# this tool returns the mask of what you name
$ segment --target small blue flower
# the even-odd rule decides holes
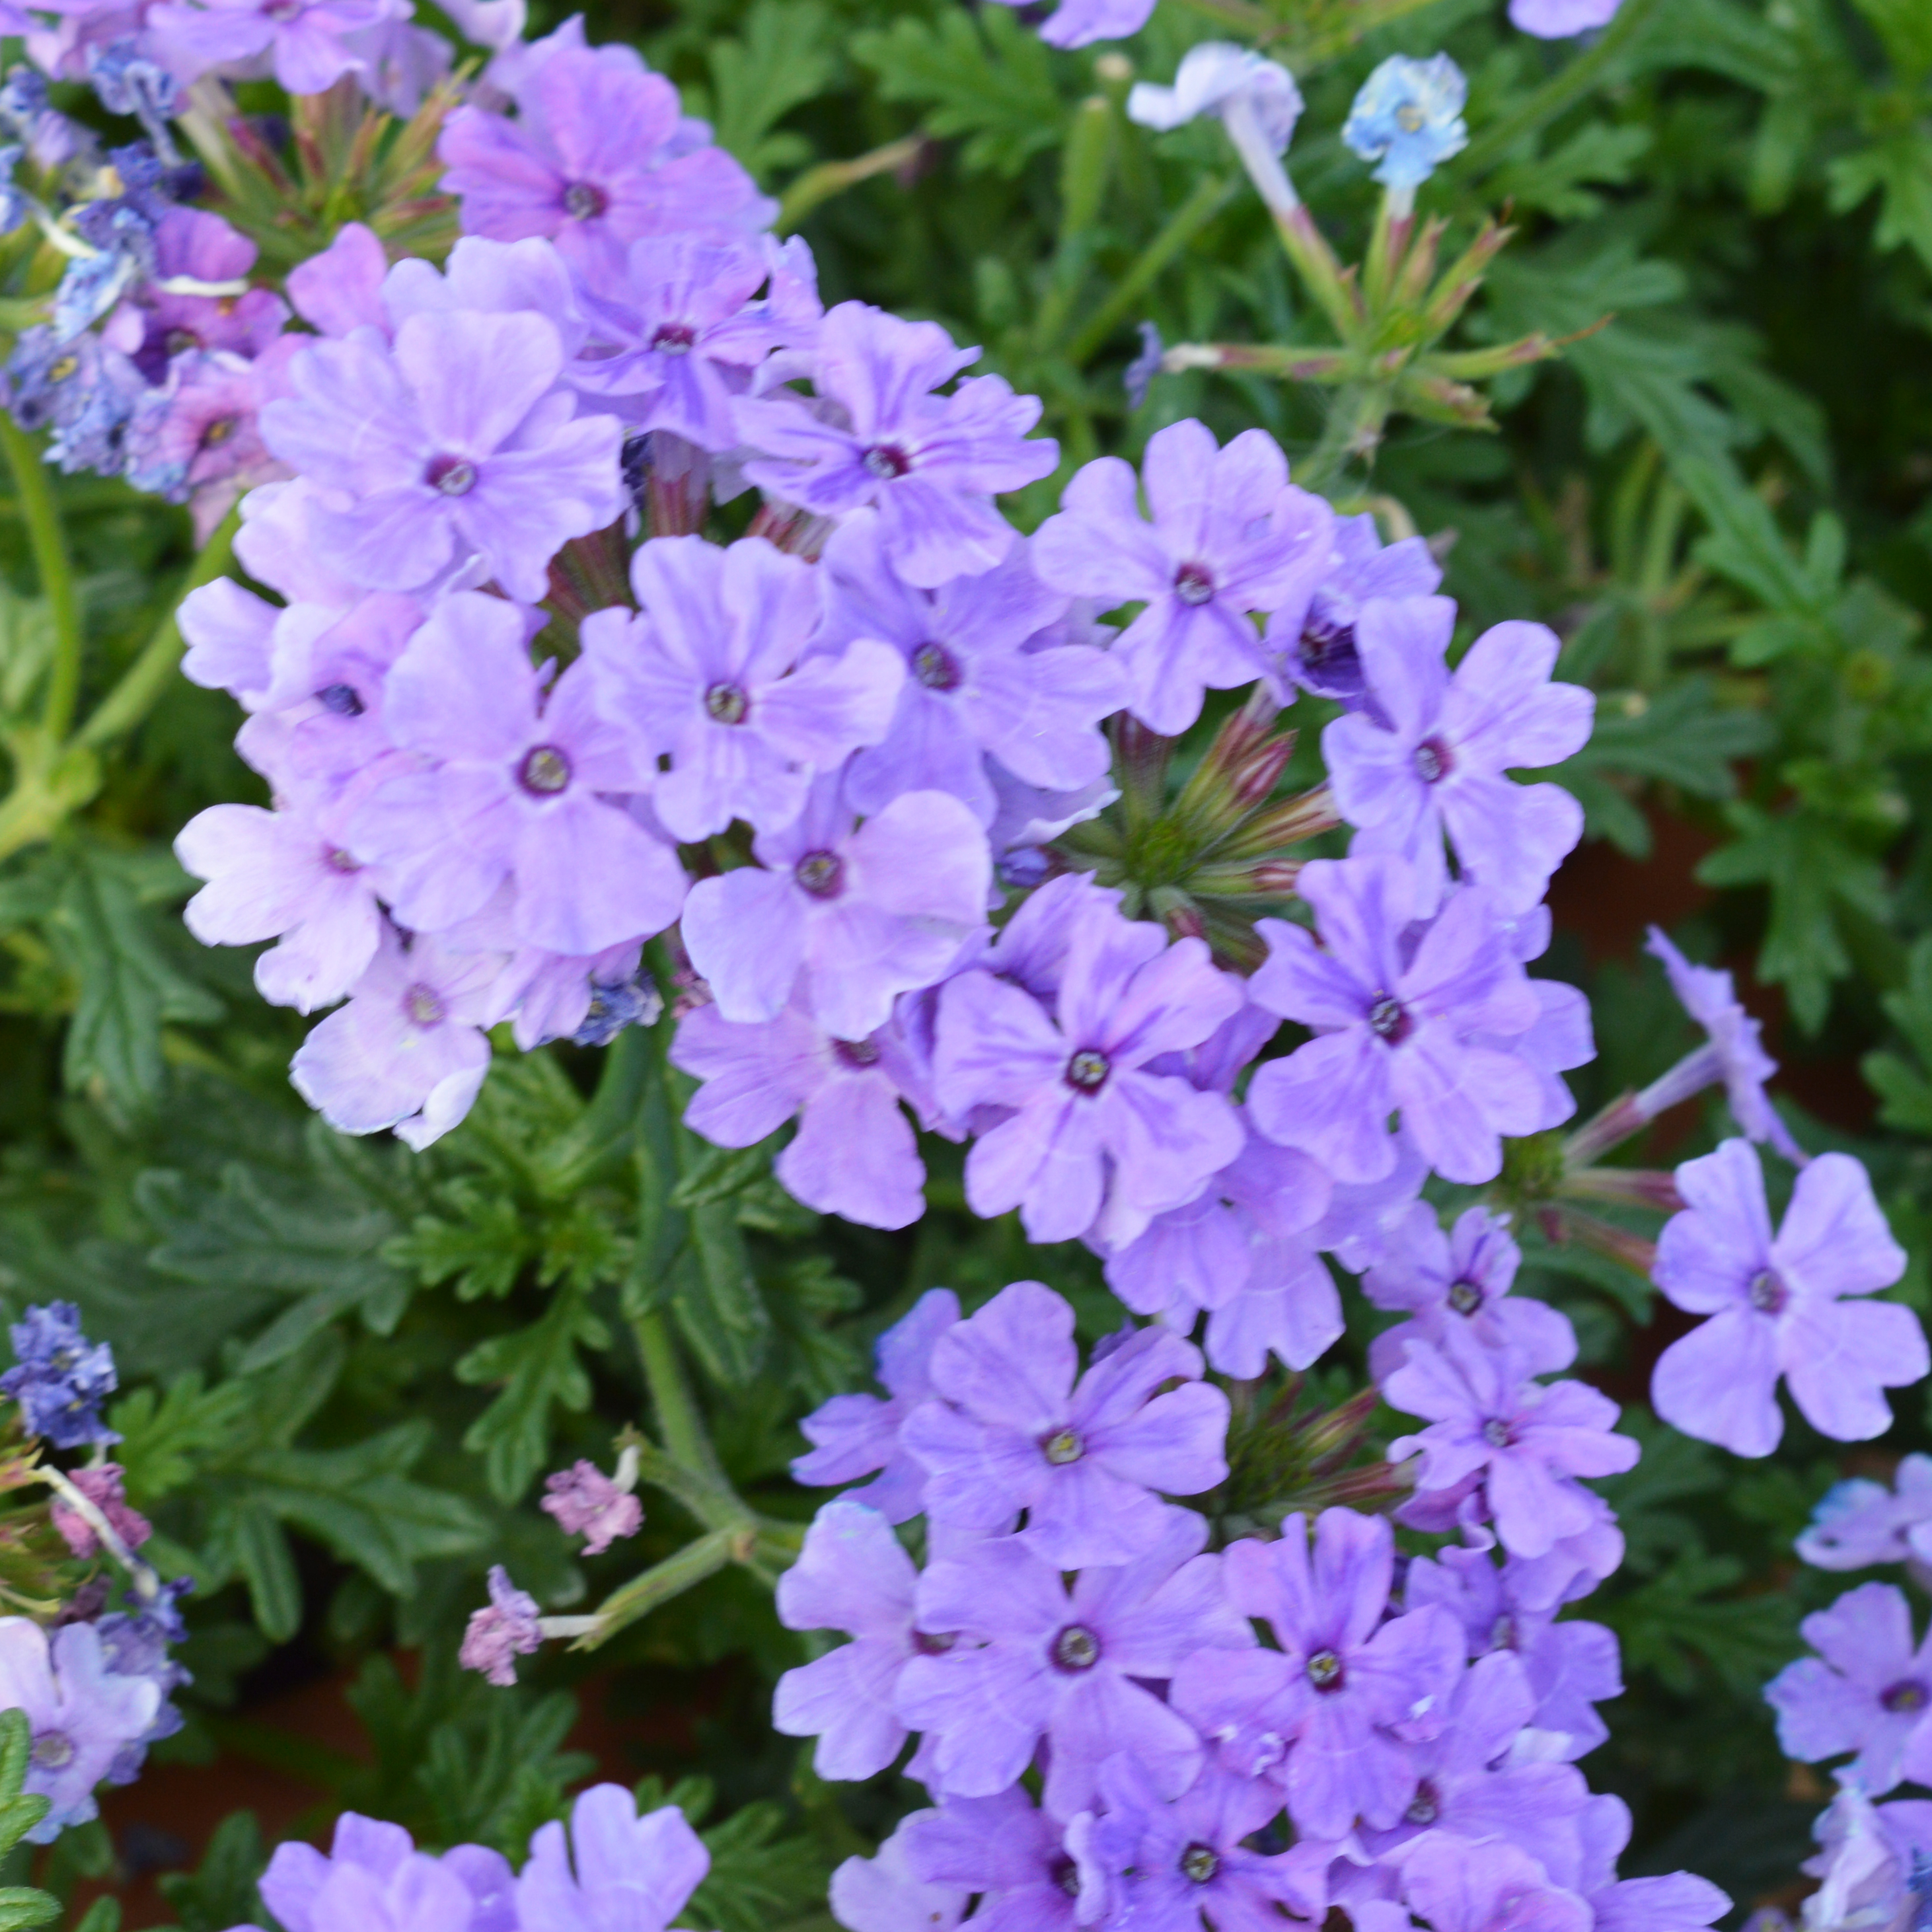
[[[1138,325],[1142,347],[1124,373],[1124,382],[1130,408],[1138,410],[1145,403],[1154,379],[1160,371],[1166,349],[1159,329],[1151,321],[1142,320]]]
[[[1363,160],[1379,163],[1372,178],[1393,190],[1412,191],[1429,178],[1437,166],[1466,146],[1469,134],[1461,115],[1467,98],[1467,82],[1461,70],[1445,53],[1425,61],[1394,56],[1378,67],[1360,88],[1342,133],[1344,143]]]
[[[9,1328],[18,1366],[0,1376],[0,1391],[20,1403],[27,1429],[61,1449],[70,1449],[97,1442],[111,1443],[121,1439],[101,1420],[98,1406],[118,1385],[110,1346],[89,1344],[81,1329],[78,1309],[70,1303],[57,1302],[45,1306],[29,1306],[24,1320]]]
[[[572,1044],[585,1047],[607,1046],[620,1031],[633,1024],[651,1025],[662,1015],[663,1000],[646,971],[641,968],[626,980],[613,982],[592,982],[590,1004],[584,1022],[571,1037]]]

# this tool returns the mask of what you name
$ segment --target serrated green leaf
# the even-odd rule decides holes
[[[773,1156],[770,1139],[745,1148],[706,1148],[697,1161],[684,1172],[670,1194],[669,1204],[673,1208],[688,1210],[726,1200],[744,1190],[768,1171]]]
[[[1898,130],[1863,150],[1834,161],[1827,170],[1834,211],[1844,213],[1877,192],[1884,198],[1874,240],[1882,250],[1910,245],[1928,268],[1932,269],[1932,136],[1916,127]]]
[[[710,1872],[694,1894],[688,1914],[693,1923],[717,1927],[718,1932],[766,1932],[824,1897],[832,1862],[814,1839],[783,1834],[784,1809],[772,1802],[762,1801],[745,1806],[723,1822],[701,1834],[711,1858]]]
[[[250,1390],[238,1382],[226,1382],[208,1390],[200,1371],[188,1371],[172,1380],[164,1397],[152,1387],[138,1389],[116,1404],[109,1420],[122,1439],[116,1456],[125,1472],[128,1494],[136,1506],[144,1508],[185,1485],[208,1455],[225,1446],[233,1437],[250,1406]]]
[[[17,1708],[0,1712],[0,1856],[11,1852],[26,1834],[46,1816],[50,1801],[43,1795],[25,1792],[24,1783],[31,1760],[32,1732],[26,1712]]]
[[[382,1250],[383,1259],[393,1267],[411,1270],[424,1286],[454,1280],[458,1299],[501,1298],[513,1287],[533,1251],[528,1220],[515,1201],[460,1182],[448,1189],[445,1203],[457,1219],[440,1214],[418,1216],[408,1233],[391,1238]]]
[[[97,1898],[76,1925],[74,1932],[121,1932],[122,1910],[120,1901],[110,1895]]]
[[[59,1900],[47,1893],[28,1887],[0,1887],[0,1932],[17,1932],[17,1929],[45,1924],[61,1915]]]
[[[288,1641],[301,1626],[302,1592],[285,1532],[274,1514],[260,1502],[250,1498],[232,1503],[218,1512],[211,1538],[211,1546],[220,1550],[248,1587],[254,1618],[265,1635],[278,1643]]]
[[[212,1833],[201,1863],[194,1873],[172,1872],[159,1875],[156,1883],[175,1913],[182,1932],[226,1932],[230,1927],[264,1922],[264,1912],[256,1884],[268,1862],[260,1827],[254,1812],[244,1810],[230,1814]]]
[[[765,1363],[772,1334],[772,1318],[752,1270],[742,1232],[728,1204],[715,1202],[688,1211],[689,1240],[672,1276],[670,1303],[682,1335],[712,1380],[726,1387],[742,1387],[753,1380]]]
[[[552,1406],[580,1412],[589,1406],[591,1385],[577,1354],[580,1346],[602,1349],[610,1346],[609,1330],[575,1288],[558,1291],[541,1320],[526,1328],[485,1342],[469,1352],[455,1365],[458,1379],[469,1384],[503,1383],[502,1391],[465,1433],[464,1445],[485,1457],[486,1476],[493,1492],[506,1502],[517,1500],[548,1457]]]
[[[824,90],[834,72],[831,20],[825,8],[814,0],[758,0],[748,13],[740,37],[715,41],[709,54],[712,79],[714,136],[762,185],[778,167],[795,165],[810,154],[809,147],[797,136],[771,132],[784,116]]]
[[[1887,56],[1899,78],[1906,82],[1918,82],[1932,74],[1932,12],[1919,0],[1853,0],[1858,10],[1872,25],[1885,45]]]
[[[1680,1696],[1694,1694],[1706,1670],[1739,1696],[1756,1696],[1762,1684],[1793,1653],[1799,1606],[1787,1594],[1730,1595],[1744,1577],[1744,1567],[1736,1558],[1684,1549],[1648,1582],[1603,1606],[1598,1614],[1620,1636],[1626,1672],[1646,1670]]]

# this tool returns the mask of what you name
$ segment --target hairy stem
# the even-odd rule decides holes
[[[594,1649],[629,1624],[735,1562],[743,1562],[752,1554],[756,1532],[748,1524],[740,1528],[715,1530],[639,1575],[607,1599],[572,1648],[582,1650]]]
[[[635,1316],[632,1324],[664,1444],[671,1458],[710,1489],[730,1494],[730,1486],[718,1461],[686,1378],[670,1330],[662,1316],[652,1311]]]
[[[1066,343],[1066,358],[1078,367],[1094,354],[1130,313],[1160,272],[1221,209],[1234,192],[1236,177],[1204,178],[1118,281],[1106,301]]]
[[[46,469],[38,446],[4,412],[0,412],[0,440],[4,440],[43,594],[49,605],[56,644],[42,718],[46,734],[55,743],[64,740],[72,725],[80,689],[83,644],[79,598],[71,559]]]

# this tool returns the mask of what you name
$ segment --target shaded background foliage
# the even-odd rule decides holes
[[[1192,41],[1232,28],[1293,65],[1309,98],[1295,178],[1337,245],[1360,252],[1373,190],[1335,138],[1355,86],[1384,54],[1448,50],[1470,74],[1472,146],[1424,194],[1461,242],[1506,202],[1518,230],[1462,328],[1466,347],[1544,330],[1571,340],[1560,360],[1500,379],[1493,434],[1406,421],[1339,489],[1435,540],[1468,633],[1507,616],[1541,616],[1566,638],[1562,672],[1600,692],[1598,736],[1561,776],[1586,802],[1592,840],[1558,884],[1556,969],[1591,992],[1603,1058],[1578,1081],[1584,1110],[1670,1064],[1688,1030],[1635,941],[1655,915],[1696,956],[1738,967],[1787,1064],[1803,1137],[1865,1158],[1912,1259],[1910,1297],[1932,1312],[1932,11],[1919,0],[1628,0],[1619,32],[1590,53],[1510,33],[1492,0],[1170,0],[1124,48],[1058,54],[1007,8],[922,0],[608,0],[588,22],[668,71],[816,250],[826,292],[938,319],[1045,407],[1066,464],[1016,506],[1030,526],[1076,464],[1196,414],[1223,434],[1259,422],[1298,454],[1321,439],[1327,392],[1222,374],[1162,376],[1136,409],[1121,380],[1144,320],[1174,340],[1319,343],[1270,227],[1211,122],[1153,137],[1120,112],[1134,75],[1165,80]],[[715,1870],[689,1921],[732,1931],[821,1925],[830,1865],[874,1840],[908,1797],[890,1778],[835,1793],[766,1721],[770,1682],[802,1653],[754,1577],[728,1570],[585,1658],[547,1654],[512,1693],[456,1672],[453,1644],[494,1560],[554,1610],[591,1603],[698,1527],[656,1493],[641,1538],[587,1564],[531,1505],[537,1478],[643,1415],[639,1330],[668,1324],[695,1372],[728,1475],[762,1511],[802,1520],[812,1504],[784,1477],[800,1413],[862,1378],[872,1337],[933,1282],[974,1296],[1034,1274],[1072,1294],[1094,1334],[1113,1324],[1094,1262],[965,1214],[955,1150],[930,1147],[932,1212],[900,1236],[856,1229],[801,1210],[770,1179],[769,1149],[724,1154],[685,1134],[659,1039],[501,1059],[470,1121],[427,1154],[337,1138],[308,1116],[285,1083],[298,1023],[253,996],[246,958],[202,951],[182,932],[170,836],[201,805],[260,792],[232,753],[229,703],[176,680],[52,837],[0,838],[0,1292],[8,1304],[70,1297],[118,1352],[130,1499],[157,1521],[157,1560],[195,1576],[188,1727],[113,1815],[134,1822],[166,1762],[274,1766],[314,1792],[304,1829],[343,1804],[401,1819],[431,1844],[472,1837],[515,1850],[592,1763],[570,1740],[586,1678],[608,1771],[656,1780],[710,1824]],[[1828,1482],[1932,1441],[1916,1393],[1884,1445],[1850,1453],[1795,1427],[1774,1459],[1752,1466],[1656,1429],[1641,1407],[1649,1362],[1672,1334],[1646,1284],[1610,1262],[1533,1246],[1532,1283],[1577,1322],[1588,1375],[1626,1402],[1646,1459],[1606,1487],[1630,1538],[1628,1564],[1588,1607],[1622,1636],[1628,1687],[1591,1773],[1636,1812],[1633,1871],[1692,1864],[1751,1903],[1788,1884],[1819,1790],[1780,1759],[1759,1692],[1832,1580],[1797,1568],[1790,1540]],[[109,482],[58,481],[82,578],[92,691],[106,690],[163,619],[190,551],[185,516]],[[218,1928],[251,1916],[260,1834],[238,1814],[190,1847],[92,1828],[64,1839],[45,1877],[58,1890],[185,1858],[133,1921]],[[0,501],[0,728],[22,769],[22,712],[49,638],[18,503]],[[1310,1473],[1285,1434],[1250,1442],[1225,1513],[1292,1496]],[[346,1687],[348,1748],[262,1723],[278,1696],[324,1679]],[[1371,1312],[1352,1294],[1350,1338],[1301,1391],[1304,1410],[1359,1388]],[[1676,1115],[1640,1154],[1678,1159],[1709,1143],[1706,1123]],[[1301,707],[1305,779],[1321,707]]]

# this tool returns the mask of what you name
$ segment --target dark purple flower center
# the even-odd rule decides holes
[[[1378,1037],[1392,1045],[1400,1044],[1408,1038],[1413,1030],[1413,1023],[1402,1004],[1391,995],[1379,993],[1371,1004],[1367,1018],[1371,1030]]]
[[[704,694],[704,704],[707,716],[715,722],[729,726],[742,724],[749,712],[748,698],[742,687],[728,681],[711,684]]]
[[[446,1010],[442,998],[434,988],[422,982],[415,982],[406,989],[402,1001],[404,1013],[413,1024],[426,1030],[440,1024],[445,1018]]]
[[[1406,1822],[1420,1826],[1434,1825],[1439,1816],[1441,1807],[1439,1795],[1432,1784],[1425,1779],[1418,1784],[1415,1793],[1404,1814]]]
[[[322,688],[314,694],[317,700],[330,712],[340,716],[352,717],[362,716],[365,708],[358,694],[352,686],[345,682],[337,682]]]
[[[1084,1444],[1079,1434],[1072,1429],[1064,1427],[1042,1438],[1040,1447],[1046,1460],[1052,1466],[1063,1466],[1079,1460],[1084,1454]]]
[[[1051,1658],[1056,1668],[1070,1673],[1084,1672],[1096,1666],[1101,1655],[1101,1643],[1097,1634],[1084,1625],[1076,1624],[1064,1627],[1054,1638],[1051,1649]]]
[[[832,1042],[832,1051],[835,1057],[842,1065],[852,1070],[863,1070],[876,1066],[880,1058],[880,1050],[874,1042],[868,1039],[856,1041],[836,1040]]]
[[[50,1770],[60,1770],[73,1762],[77,1754],[75,1744],[68,1734],[56,1729],[41,1732],[34,1739],[32,1752],[32,1760],[37,1766]]]
[[[1355,640],[1354,627],[1311,615],[1306,623],[1300,642],[1299,654],[1304,668],[1317,671],[1354,653]]]
[[[325,848],[323,856],[324,863],[329,870],[345,875],[354,874],[362,869],[360,863],[350,852],[341,848]]]
[[[554,796],[564,791],[570,784],[573,770],[567,755],[558,747],[544,744],[530,750],[518,769],[518,782],[526,792],[537,796]]]
[[[566,213],[572,220],[586,220],[602,215],[609,206],[608,197],[602,189],[588,181],[574,181],[566,184],[562,199]]]
[[[1752,1307],[1772,1316],[1782,1312],[1788,1299],[1788,1292],[1774,1270],[1766,1269],[1760,1270],[1752,1277],[1747,1292]]]
[[[1924,1708],[1932,1693],[1923,1682],[1910,1678],[1899,1681],[1885,1689],[1879,1699],[1884,1710],[1895,1714],[1917,1712]]]
[[[954,690],[961,681],[958,664],[944,646],[934,641],[921,644],[912,656],[911,668],[915,681],[926,688],[941,692]]]
[[[1344,1662],[1339,1653],[1332,1648],[1323,1648],[1309,1656],[1305,1667],[1307,1678],[1316,1690],[1325,1693],[1339,1691],[1344,1685],[1346,1674]]]
[[[303,11],[303,0],[268,0],[261,10],[266,18],[278,22],[285,22],[296,19]]]
[[[1212,600],[1216,587],[1213,575],[1206,566],[1196,561],[1183,563],[1176,571],[1173,581],[1174,592],[1180,602],[1196,608]]]
[[[668,322],[661,326],[652,335],[650,346],[656,352],[674,356],[688,355],[695,344],[696,332],[689,325]]]
[[[170,356],[201,346],[200,339],[191,329],[178,326],[168,330],[164,338],[164,348]]]
[[[864,468],[872,476],[882,481],[897,480],[908,474],[912,467],[911,459],[904,450],[893,445],[881,444],[867,448],[861,460]]]
[[[1484,1305],[1484,1296],[1482,1289],[1474,1282],[1466,1278],[1458,1278],[1450,1285],[1446,1298],[1449,1307],[1463,1316],[1472,1316]]]
[[[238,418],[232,415],[214,418],[205,427],[200,440],[200,447],[203,449],[218,448],[232,437],[238,425]]]
[[[426,468],[424,480],[430,488],[445,495],[452,496],[467,494],[475,486],[478,477],[476,465],[468,459],[448,454],[441,454],[434,458]]]
[[[1513,1438],[1509,1423],[1502,1418],[1491,1418],[1484,1424],[1481,1433],[1484,1439],[1490,1446],[1499,1450],[1510,1446]]]
[[[1514,1650],[1516,1646],[1519,1634],[1514,1616],[1506,1612],[1498,1616],[1492,1624],[1490,1634],[1490,1644],[1491,1650]]]
[[[1081,1887],[1077,1864],[1072,1858],[1063,1853],[1056,1856],[1048,1866],[1048,1880],[1069,1897],[1078,1897]]]
[[[1425,784],[1433,785],[1445,778],[1454,767],[1449,746],[1439,737],[1432,737],[1418,745],[1413,754],[1414,768]]]
[[[1220,1856],[1212,1846],[1197,1840],[1187,1845],[1179,1859],[1179,1870],[1187,1880],[1196,1885],[1204,1885],[1214,1880],[1220,1868]]]
[[[916,1630],[911,1633],[914,1648],[922,1655],[936,1656],[946,1654],[955,1646],[958,1640],[955,1634],[931,1634]]]
[[[796,863],[794,876],[802,890],[815,898],[829,899],[837,896],[843,888],[843,861],[836,853],[820,848],[807,853]]]
[[[1098,1049],[1087,1048],[1076,1052],[1068,1060],[1064,1075],[1065,1083],[1078,1092],[1089,1094],[1096,1094],[1105,1085],[1112,1070],[1108,1057]]]

